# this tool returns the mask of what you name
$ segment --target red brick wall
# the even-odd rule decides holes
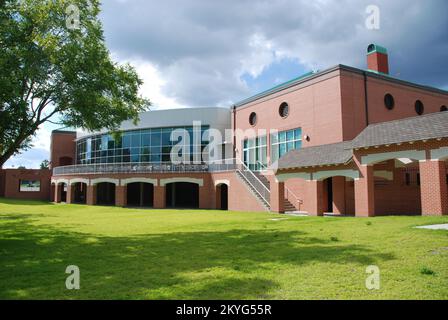
[[[370,124],[417,116],[414,105],[416,100],[421,100],[424,105],[424,114],[439,112],[442,105],[448,105],[448,95],[436,93],[372,77],[367,77],[368,99],[368,116]],[[366,124],[365,108],[364,81],[363,75],[346,71],[341,71],[341,83],[342,114],[343,124],[343,140],[351,140],[365,128]],[[392,110],[388,110],[384,104],[384,96],[388,93],[394,97],[395,105]]]
[[[341,101],[339,71],[335,71],[328,74],[308,82],[283,91],[240,107],[236,108],[236,127],[243,130],[250,129],[276,129],[280,131],[301,127],[302,129],[302,136],[306,135],[310,136],[310,141],[302,141],[304,147],[331,143],[341,141],[343,137],[342,131],[341,114]],[[289,105],[289,116],[283,119],[279,114],[279,107],[282,102],[287,102]],[[243,136],[238,135],[236,139],[237,154],[237,158],[242,159],[242,144]],[[257,122],[255,126],[251,126],[248,121],[249,115],[253,112],[257,112]]]
[[[27,199],[38,200],[50,200],[50,184],[51,170],[20,169],[3,169],[3,178],[1,179],[3,186],[4,191],[3,196],[7,198]],[[39,192],[19,192],[19,186],[20,180],[40,180],[41,187]]]
[[[259,212],[265,211],[264,207],[250,191],[247,187],[234,172],[224,172],[222,173],[213,173],[212,176],[213,181],[220,180],[228,180],[230,184],[228,191],[228,209],[234,211],[261,211]],[[213,198],[216,203],[215,195]]]
[[[5,191],[5,170],[1,169],[0,170],[0,197],[4,197]]]
[[[432,215],[432,214],[439,215],[441,214],[448,215],[448,188],[446,178],[446,161],[427,161],[420,163],[420,167],[422,187],[422,208],[423,214]]]
[[[60,166],[75,164],[76,160],[75,158],[76,150],[76,145],[75,141],[76,137],[76,133],[72,132],[68,132],[54,131],[51,136],[50,159],[52,168]]]

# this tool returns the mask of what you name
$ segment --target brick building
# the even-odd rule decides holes
[[[340,65],[318,72],[307,74],[242,101],[229,108],[205,108],[150,111],[142,114],[138,126],[126,121],[121,125],[119,136],[106,132],[82,133],[55,131],[52,136],[51,161],[52,165],[51,201],[60,202],[163,208],[170,207],[214,208],[253,211],[269,210],[274,212],[297,211],[311,215],[336,214],[367,216],[394,214],[413,214],[436,215],[448,214],[447,166],[448,150],[448,92],[397,79],[389,75],[387,49],[371,44],[367,50],[367,70]],[[187,132],[184,146],[192,152],[180,163],[173,163],[169,153],[175,143],[171,139],[178,128]],[[220,154],[218,159],[195,161],[209,142],[209,129],[216,129],[224,138],[216,148]]]

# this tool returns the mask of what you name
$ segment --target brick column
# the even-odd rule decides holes
[[[165,197],[166,191],[165,186],[154,186],[154,194],[153,205],[155,209],[162,209],[166,207],[166,201]]]
[[[89,205],[95,205],[96,203],[96,185],[89,185],[88,187],[87,185],[86,196],[86,204]]]
[[[333,205],[333,212],[336,213],[341,214],[345,214],[346,210],[345,205],[345,189],[346,181],[345,177],[341,176],[336,176],[332,178]]]
[[[214,189],[214,202],[215,206],[214,209],[221,209],[221,189],[222,185],[220,186],[216,186]]]
[[[284,205],[285,199],[284,182],[279,182],[274,179],[273,178],[270,182],[270,211],[279,213],[283,213],[285,212]]]
[[[419,163],[420,175],[422,215],[448,215],[448,190],[446,178],[446,165],[444,161],[435,161],[427,160]]]
[[[317,181],[313,180],[315,181],[307,181],[308,197],[309,205],[307,206],[309,215],[319,216],[323,216],[324,210],[323,202],[324,194],[324,188],[323,181]]]
[[[66,203],[69,204],[73,203],[74,199],[74,185],[67,185],[67,186]]]
[[[127,202],[127,186],[122,186],[116,185],[115,188],[115,205],[118,206],[122,206],[120,207],[126,206]]]
[[[60,188],[63,188],[61,187],[60,187],[58,183],[55,183],[54,200],[55,203],[59,203],[61,201],[60,192]]]
[[[359,165],[358,168],[360,172],[360,178],[355,180],[354,184],[355,192],[355,215],[362,217],[369,217],[375,215],[374,190],[374,185],[373,166]]]

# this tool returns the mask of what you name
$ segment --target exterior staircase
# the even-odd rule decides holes
[[[256,188],[244,174],[239,170],[238,171],[237,169],[236,174],[249,190],[257,199],[262,205],[265,209],[266,211],[270,211],[270,208],[269,199],[265,199],[262,195],[263,193],[258,190],[262,188]]]
[[[270,183],[266,176],[257,171],[253,171],[248,169],[245,165],[243,165],[235,171],[237,175],[245,184],[250,191],[264,207],[266,211],[270,211]],[[294,212],[298,210],[289,200],[285,198],[284,201],[284,206],[285,212]]]
[[[294,212],[298,210],[288,199],[285,199],[284,202],[284,208],[285,212]]]

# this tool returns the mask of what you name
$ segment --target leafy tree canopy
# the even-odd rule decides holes
[[[46,159],[42,161],[40,165],[40,169],[49,169],[50,165],[50,164],[49,160]]]
[[[58,123],[70,127],[77,127],[89,130],[97,130],[103,128],[115,130],[122,121],[130,119],[137,121],[139,112],[144,111],[150,103],[137,94],[142,82],[134,68],[129,65],[120,65],[112,61],[104,40],[102,26],[99,20],[100,5],[98,0],[48,0],[43,1],[29,0],[0,0],[0,167],[13,155],[30,147],[32,138],[43,123],[57,119]]]

